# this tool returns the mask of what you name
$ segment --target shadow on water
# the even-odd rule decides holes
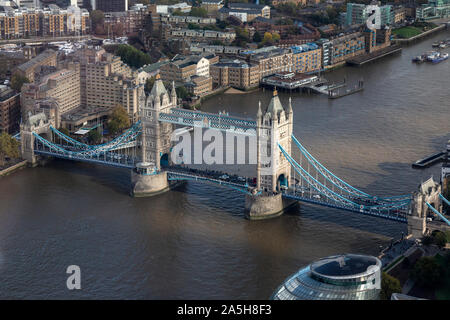
[[[59,171],[63,171],[69,173],[63,177],[68,180],[78,175],[89,177],[91,181],[98,184],[111,189],[116,192],[120,193],[129,194],[131,186],[130,177],[130,170],[125,169],[80,162],[76,162],[63,159],[52,159],[49,163],[45,165],[48,169]]]

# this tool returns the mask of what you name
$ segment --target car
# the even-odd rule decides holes
[[[218,178],[224,180],[228,180],[229,178],[229,176],[225,174],[223,175],[222,175]]]
[[[289,188],[287,186],[283,185],[282,185],[279,187],[283,190],[287,190]]]
[[[429,217],[425,220],[428,222],[432,222],[434,220],[430,217]]]
[[[313,195],[313,198],[320,199],[321,199],[321,196],[319,195]]]
[[[245,182],[246,180],[246,178],[239,176],[237,179],[240,181]]]

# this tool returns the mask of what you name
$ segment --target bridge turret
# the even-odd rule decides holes
[[[171,101],[172,105],[176,106],[178,104],[176,90],[175,86],[175,82],[173,80],[172,82],[171,97]]]

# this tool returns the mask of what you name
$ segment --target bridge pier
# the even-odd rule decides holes
[[[259,220],[272,218],[280,216],[281,214],[289,208],[295,205],[299,205],[297,201],[283,198],[281,193],[277,193],[272,195],[252,195],[246,194],[245,201],[245,217],[250,220]]]
[[[156,168],[153,164],[147,163],[138,163],[135,168],[131,171],[131,180],[132,188],[131,192],[134,197],[147,197],[157,195],[167,191],[171,188],[167,177],[167,172],[163,171],[157,173]]]

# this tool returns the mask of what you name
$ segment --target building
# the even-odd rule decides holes
[[[293,71],[301,73],[308,73],[318,71],[322,69],[322,48],[314,43],[310,43],[291,47],[293,53],[292,57]]]
[[[27,78],[30,82],[34,82],[36,72],[39,72],[39,69],[44,66],[51,66],[56,67],[57,63],[57,52],[51,49],[48,49],[43,52],[32,59],[17,67],[15,73],[16,73]]]
[[[260,78],[284,71],[293,71],[293,62],[292,58],[293,54],[291,49],[277,47],[275,46],[270,46],[244,52],[240,54],[248,63],[258,65],[259,67]]]
[[[306,0],[272,0],[271,4],[276,7],[277,6],[283,4],[292,3],[296,5],[306,6],[305,5],[309,2]]]
[[[327,47],[329,51],[328,54],[328,66],[334,66],[338,64],[343,63],[347,60],[358,55],[366,53],[366,40],[365,36],[362,32],[356,31],[357,32],[352,32],[329,39],[329,42]],[[325,48],[324,51],[324,60],[325,58]],[[325,63],[323,67],[327,66]]]
[[[33,36],[56,36],[86,34],[89,24],[89,11],[76,7],[70,6],[66,9],[62,9],[52,3],[49,7],[41,9],[37,7],[33,8],[20,7],[19,9],[12,9],[4,6],[4,11],[0,12],[0,39],[8,39],[21,38]]]
[[[201,2],[201,7],[207,10],[208,14],[217,14],[218,10],[220,10],[224,5],[224,0],[205,0]]]
[[[203,55],[181,56],[177,56],[168,63],[161,66],[160,71],[161,79],[164,81],[174,81],[177,83],[182,83],[189,80],[193,75],[199,76],[210,77],[210,65],[218,62],[219,57],[212,54],[205,54]]]
[[[191,77],[189,81],[185,82],[184,85],[188,91],[190,93],[195,96],[199,96],[200,97],[206,95],[212,91],[212,78],[209,76],[199,76],[195,75]]]
[[[225,32],[221,31],[205,30],[181,29],[170,30],[170,36],[173,38],[179,38],[186,39],[190,41],[206,42],[219,41],[226,43],[231,43],[236,37],[236,33],[233,31]]]
[[[391,45],[391,29],[388,27],[383,27],[385,28],[373,30],[367,29],[364,31],[365,39],[365,44],[366,52],[369,53],[385,48]]]
[[[381,262],[378,258],[371,256],[351,254],[344,254],[325,258],[315,261],[310,265],[303,268],[287,279],[272,295],[272,299],[277,300],[378,300],[381,287]]]
[[[169,15],[161,15],[161,22],[164,23],[169,24],[173,26],[186,26],[191,23],[194,24],[214,24],[216,23],[216,19],[211,17],[206,17],[184,16],[176,16],[168,14]]]
[[[406,21],[407,16],[407,12],[406,8],[400,7],[394,9],[394,24],[401,24]]]
[[[36,51],[34,47],[25,46],[25,47],[18,49],[10,49],[0,50],[0,78],[7,78],[11,77],[13,72],[16,68],[32,58],[36,56]]]
[[[234,16],[238,18],[243,22],[250,22],[257,17],[262,17],[270,19],[270,7],[266,5],[262,5],[251,3],[229,3],[227,7],[223,7],[217,11],[220,19],[224,20],[230,16]]]
[[[120,12],[127,11],[128,9],[128,0],[91,0],[92,11],[93,10],[99,10],[105,12]]]
[[[6,86],[2,85],[0,87],[0,132],[6,132],[10,134],[16,133],[19,129],[20,117],[21,119],[20,93],[16,92],[12,89]]]
[[[181,2],[173,5],[157,5],[157,13],[162,14],[166,14],[171,13],[175,11],[180,11],[183,13],[189,13],[191,10],[192,8],[193,7],[185,2]]]
[[[70,128],[75,128],[80,120],[80,114],[85,115],[91,119],[102,117],[101,113],[96,113],[95,109],[102,110],[111,109],[118,105],[122,105],[133,122],[137,119],[140,107],[139,102],[139,97],[144,90],[144,82],[139,80],[139,72],[133,71],[116,56],[107,52],[103,49],[89,47],[85,47],[69,55],[58,64],[58,70],[38,76],[34,83],[25,84],[22,89],[21,98],[23,114],[25,118],[29,111],[44,110],[49,117],[55,119],[55,123],[59,124],[70,123]]]
[[[347,3],[346,20],[346,25],[349,26],[366,24],[366,22],[369,16],[367,5],[363,4],[351,3]],[[392,5],[385,5],[380,7],[381,21],[381,26],[390,25],[394,23],[394,13]]]
[[[450,17],[450,0],[428,0],[428,3],[424,4],[416,8],[416,18],[419,20],[427,21],[426,20],[446,18]]]
[[[218,86],[231,86],[240,89],[246,90],[250,88],[257,87],[259,84],[260,78],[259,69],[259,65],[253,65],[241,60],[224,60],[210,66],[210,73],[214,84]]]
[[[34,113],[39,102],[52,100],[56,109],[55,115],[56,117],[56,123],[59,124],[59,119],[60,115],[73,110],[80,106],[80,70],[79,65],[71,65],[70,68],[57,70],[57,71],[44,76],[34,83],[28,83],[23,85],[21,94],[22,114],[24,118],[27,118],[29,112]]]

